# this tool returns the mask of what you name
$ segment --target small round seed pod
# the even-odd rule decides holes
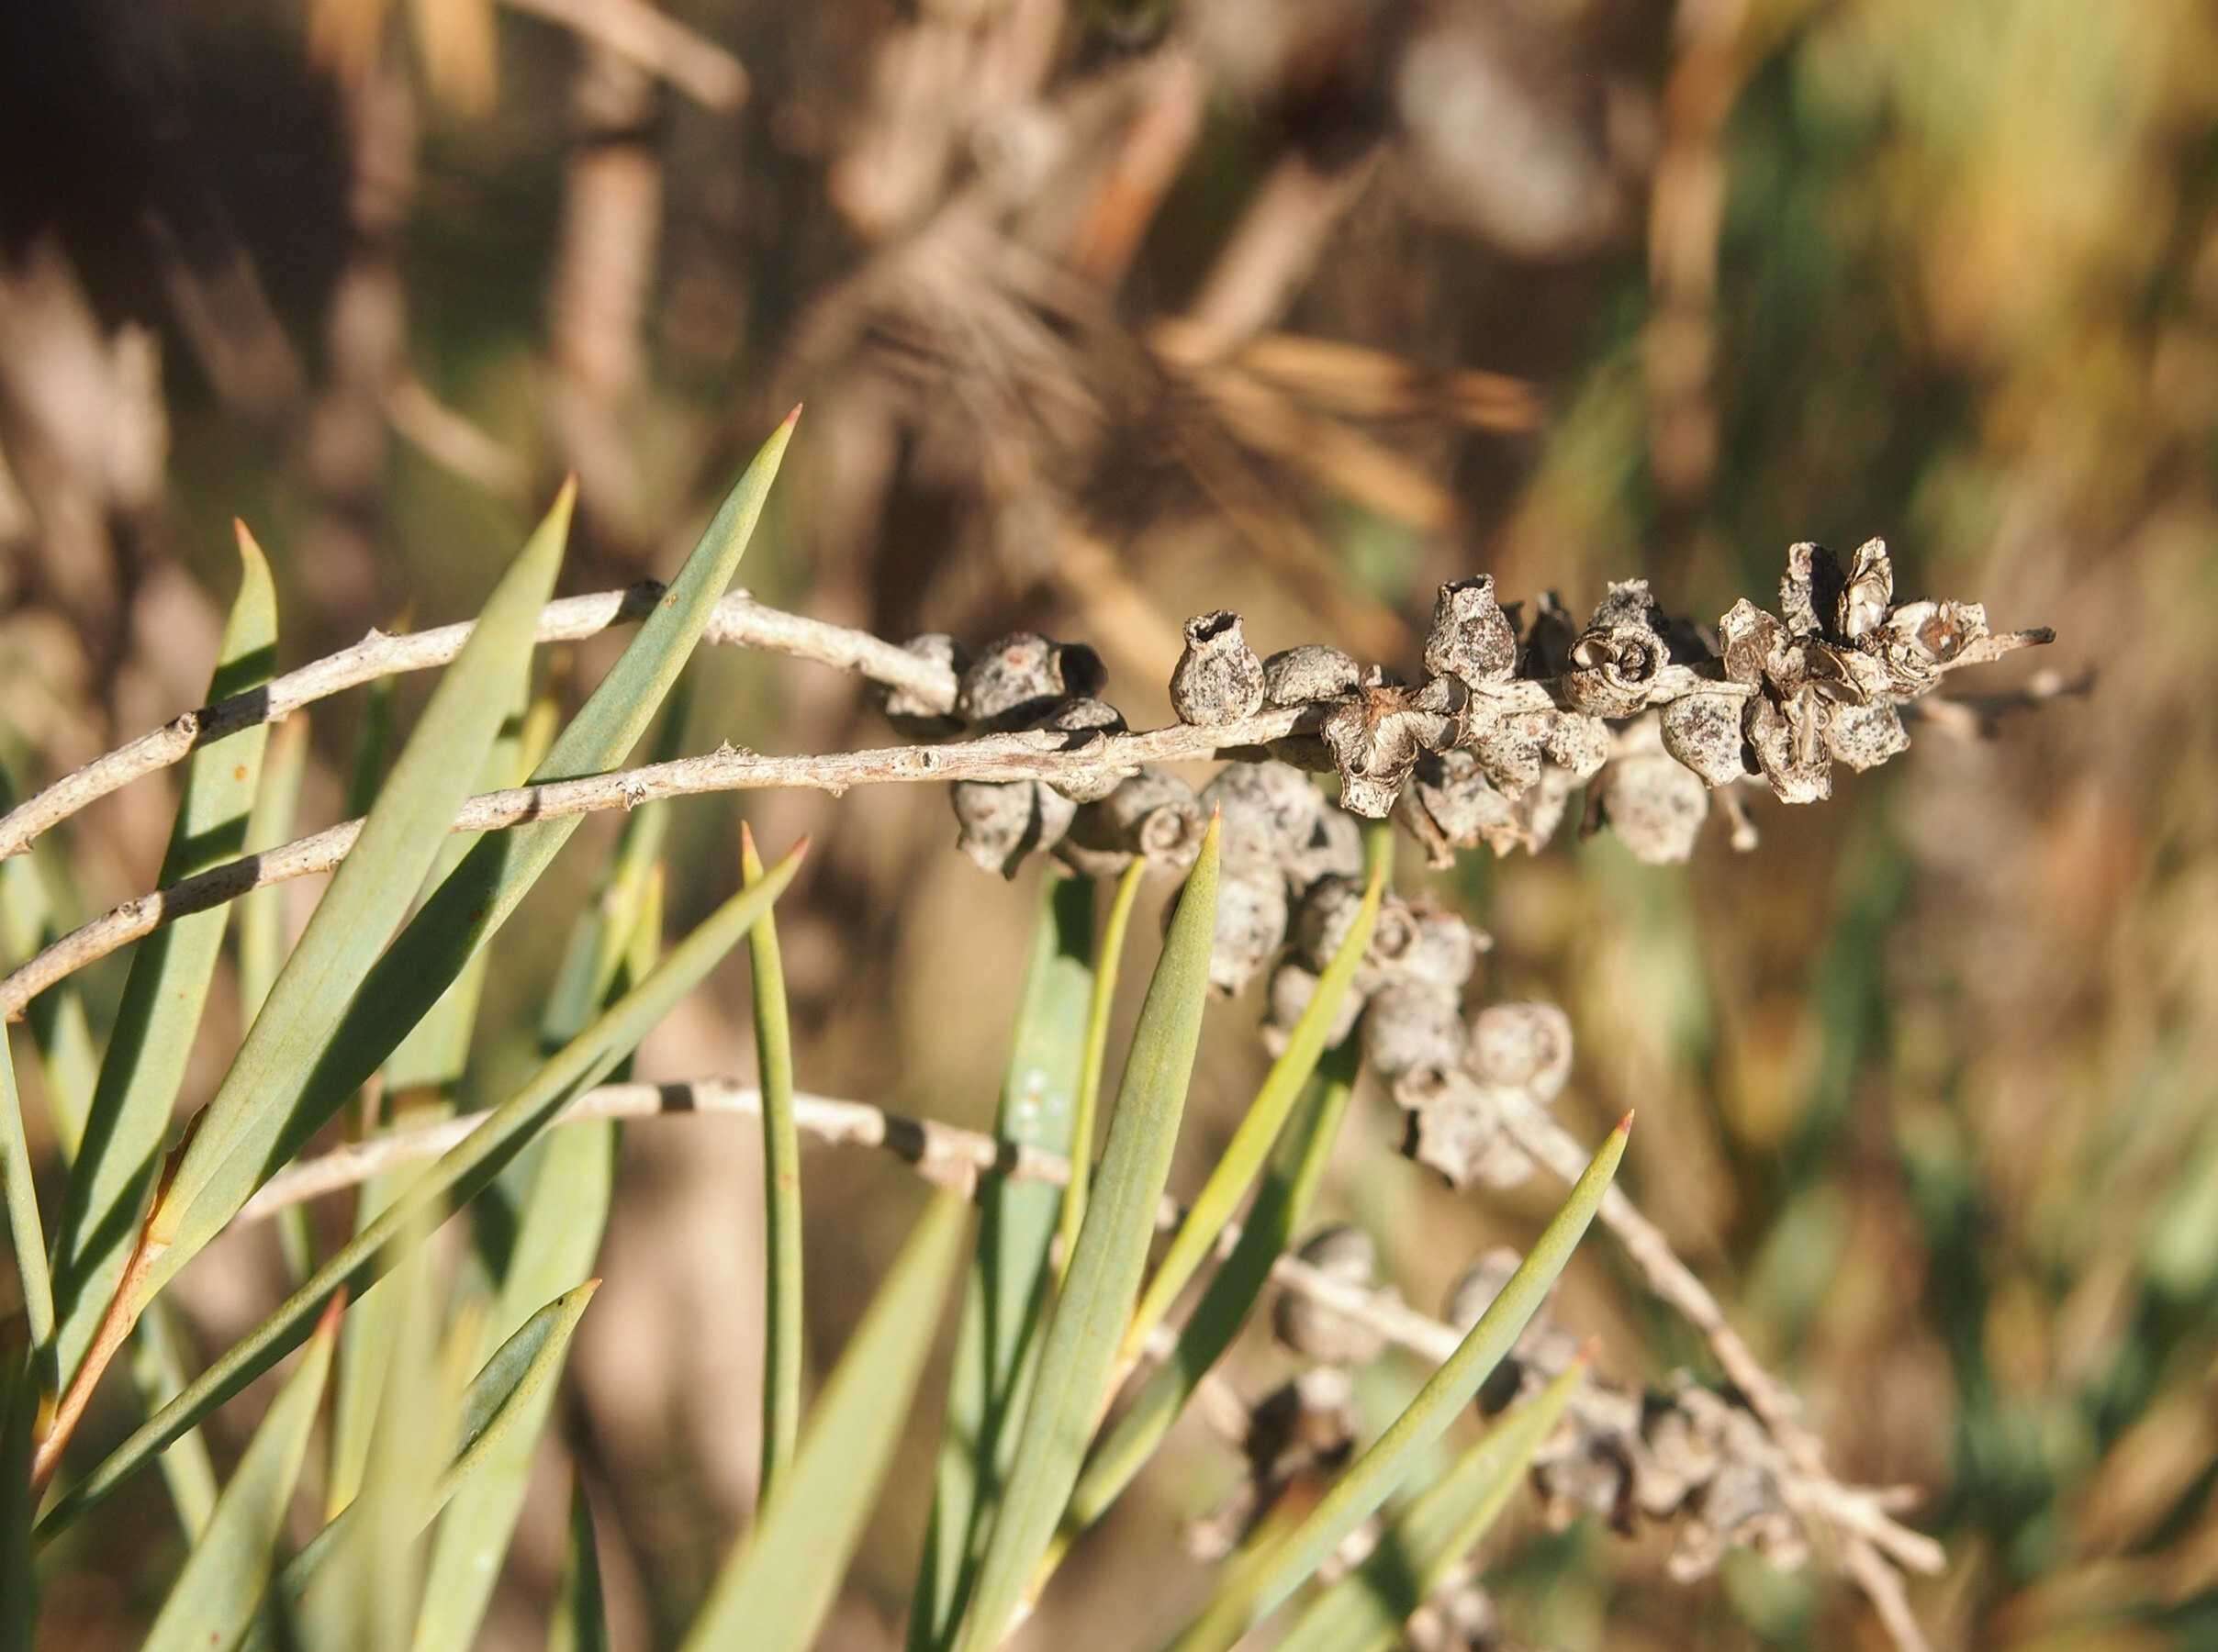
[[[1863,705],[1841,705],[1833,707],[1824,731],[1828,751],[1837,760],[1860,772],[1876,767],[1908,748],[1910,737],[1893,704],[1881,700]]]
[[[1268,963],[1284,942],[1288,920],[1288,905],[1283,880],[1274,867],[1262,866],[1243,868],[1227,865],[1219,879],[1214,943],[1210,964],[1211,985],[1226,996],[1237,995]]]
[[[1279,1296],[1274,1312],[1274,1329],[1281,1341],[1296,1353],[1325,1365],[1350,1367],[1366,1365],[1383,1353],[1387,1342],[1383,1333],[1297,1292],[1286,1291]],[[1320,1230],[1301,1245],[1299,1259],[1332,1278],[1353,1287],[1370,1289],[1375,1282],[1377,1261],[1375,1245],[1367,1232],[1346,1224],[1336,1224]]]
[[[1361,675],[1354,658],[1331,645],[1314,643],[1280,651],[1263,661],[1266,704],[1276,707],[1289,707],[1344,698],[1357,690]]]
[[[1283,867],[1291,894],[1305,891],[1322,876],[1361,877],[1364,862],[1362,829],[1353,817],[1320,799],[1322,806],[1308,838],[1294,850]]]
[[[1070,829],[1077,807],[1050,788],[1034,780],[1011,783],[956,782],[949,791],[958,824],[958,847],[982,868],[1013,878],[1027,854],[1054,847]]]
[[[1293,956],[1283,958],[1271,972],[1268,986],[1268,1008],[1262,1032],[1264,1048],[1274,1059],[1285,1051],[1293,1029],[1314,999],[1319,977]],[[1363,1007],[1363,995],[1351,985],[1326,1033],[1326,1048],[1336,1047],[1352,1031]]]
[[[1547,710],[1484,714],[1473,719],[1463,748],[1469,750],[1495,788],[1513,801],[1538,782],[1546,761],[1545,747],[1553,726],[1554,714]]]
[[[1459,992],[1475,972],[1479,954],[1492,947],[1491,938],[1453,912],[1428,904],[1411,906],[1412,932],[1410,941],[1391,965],[1395,976]]]
[[[1661,711],[1661,732],[1664,751],[1711,787],[1729,785],[1753,772],[1745,763],[1742,716],[1747,701],[1741,696],[1725,694],[1693,694],[1672,700]]]
[[[1518,644],[1510,622],[1498,603],[1492,576],[1484,575],[1440,586],[1424,655],[1425,669],[1429,675],[1452,676],[1472,686],[1488,681],[1507,681],[1515,672]]]
[[[1409,690],[1384,686],[1364,688],[1351,698],[1334,705],[1319,729],[1341,777],[1341,808],[1367,819],[1387,819],[1405,782],[1423,753],[1445,748],[1452,734],[1456,720],[1439,712],[1417,708]]]
[[[1574,1040],[1570,1019],[1554,1004],[1534,1001],[1490,1005],[1479,1011],[1471,1027],[1466,1069],[1483,1084],[1522,1089],[1542,1104],[1552,1100],[1567,1080],[1573,1062]]]
[[[1059,643],[1033,632],[1016,632],[997,641],[961,673],[956,709],[964,721],[980,727],[1006,729],[1025,727],[1067,698],[1096,696],[1105,684],[1105,674],[1098,655],[1085,645]]]
[[[1294,952],[1311,970],[1321,973],[1330,963],[1351,930],[1363,896],[1363,886],[1356,876],[1332,876],[1317,879],[1305,889],[1292,926]],[[1383,979],[1392,965],[1416,943],[1416,921],[1407,905],[1398,897],[1389,894],[1383,898],[1358,980],[1365,988]]]
[[[1401,811],[1404,821],[1426,847],[1430,864],[1439,868],[1453,865],[1455,850],[1471,848],[1514,826],[1514,804],[1488,780],[1475,753],[1459,749],[1421,760],[1404,796]]]
[[[1627,731],[1626,747],[1605,766],[1596,783],[1600,816],[1639,861],[1651,865],[1678,864],[1689,859],[1708,810],[1708,791],[1703,780],[1665,752],[1655,719],[1646,717]]]
[[[1246,641],[1240,616],[1227,609],[1191,618],[1184,627],[1185,646],[1172,675],[1170,688],[1173,709],[1182,723],[1212,727],[1237,721],[1261,709],[1265,688],[1263,665]]]
[[[1745,714],[1744,729],[1759,771],[1782,802],[1807,805],[1828,799],[1831,788],[1831,757],[1823,738],[1823,724],[1829,709],[1814,693],[1804,690],[1781,705],[1765,693],[1753,698]]]
[[[1542,749],[1549,762],[1565,771],[1574,781],[1584,782],[1598,772],[1612,752],[1611,730],[1601,719],[1580,713],[1552,712]]]
[[[1054,707],[1036,726],[1042,730],[1103,738],[1126,731],[1126,720],[1116,709],[1099,698],[1081,697],[1065,700]],[[1130,773],[1106,767],[1083,778],[1057,781],[1054,788],[1075,803],[1092,803],[1109,797]],[[1073,740],[1073,751],[1096,741]]]
[[[1494,1189],[1510,1189],[1527,1180],[1536,1166],[1506,1131],[1499,1103],[1492,1093],[1464,1075],[1422,1068],[1401,1076],[1393,1084],[1393,1097],[1407,1116],[1402,1151],[1408,1157],[1439,1172],[1451,1187],[1460,1189],[1474,1184]]]
[[[914,741],[947,739],[961,731],[962,721],[953,714],[953,701],[938,702],[905,688],[883,687],[879,690],[881,709],[899,732]],[[953,637],[945,633],[924,633],[904,642],[902,650],[948,672],[950,678],[958,680],[969,661],[966,653]]]
[[[1615,583],[1572,648],[1562,688],[1574,709],[1608,718],[1632,717],[1648,705],[1657,678],[1671,660],[1663,618],[1644,579]]]
[[[1225,858],[1227,865],[1267,865],[1283,875],[1288,864],[1312,845],[1328,805],[1322,793],[1301,771],[1279,762],[1227,764],[1204,787],[1199,797],[1204,809],[1215,808],[1222,812]]]
[[[1368,997],[1363,1025],[1367,1064],[1389,1082],[1405,1074],[1428,1071],[1447,1072],[1461,1066],[1464,1061],[1468,1038],[1456,992],[1421,982],[1401,980],[1386,983]]]
[[[1159,767],[1145,765],[1116,787],[1105,799],[1079,809],[1069,838],[1097,869],[1080,866],[1091,876],[1115,875],[1137,854],[1174,870],[1184,870],[1195,860],[1207,825],[1207,814],[1193,790],[1183,779]]]

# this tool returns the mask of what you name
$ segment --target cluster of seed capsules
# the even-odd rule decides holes
[[[1710,629],[1664,613],[1644,579],[1615,583],[1581,628],[1552,596],[1504,607],[1488,575],[1441,586],[1416,683],[1319,643],[1258,656],[1238,615],[1225,610],[1190,620],[1170,691],[1179,719],[1200,729],[1235,724],[1268,708],[1314,708],[1301,731],[1271,742],[1270,755],[1298,768],[1338,775],[1340,808],[1361,818],[1397,817],[1439,865],[1462,849],[1538,850],[1563,826],[1574,793],[1587,787],[1586,826],[1613,830],[1641,860],[1665,864],[1688,857],[1718,790],[1761,784],[1789,804],[1827,798],[1834,764],[1869,770],[1909,747],[1903,710],[1953,672],[2053,638],[2050,631],[1994,631],[1978,603],[1897,600],[1888,547],[1876,539],[1858,548],[1847,567],[1813,542],[1790,547],[1776,615],[1742,598]],[[1089,765],[1076,781],[958,784],[954,792],[962,847],[982,865],[1011,874],[1028,854],[1053,851],[1083,873],[1114,872],[1137,854],[1177,865],[1191,857],[1203,813],[1192,791],[1167,772]],[[1100,698],[1105,673],[1092,649],[1019,632],[970,659],[946,635],[921,637],[907,646],[956,672],[960,686],[952,719],[894,696],[888,710],[920,735],[1030,729],[1109,735],[1126,731],[1122,715]]]
[[[1642,1391],[1590,1376],[1573,1392],[1564,1418],[1532,1462],[1531,1476],[1547,1523],[1556,1530],[1590,1514],[1629,1536],[1644,1522],[1667,1525],[1674,1539],[1667,1569],[1677,1581],[1692,1581],[1712,1573],[1730,1547],[1747,1547],[1780,1568],[1798,1567],[1809,1556],[1802,1525],[1790,1506],[1780,1451],[1755,1416],[1733,1401],[1680,1373],[1665,1388]],[[1286,1293],[1278,1300],[1273,1325],[1278,1340],[1305,1363],[1301,1370],[1253,1405],[1238,1442],[1248,1472],[1218,1508],[1189,1529],[1188,1546],[1204,1557],[1231,1551],[1286,1495],[1338,1471],[1359,1443],[1353,1373],[1383,1354],[1386,1339],[1378,1326],[1304,1295]],[[1543,1309],[1528,1325],[1479,1396],[1478,1410],[1488,1418],[1537,1393],[1577,1359],[1583,1344]],[[1299,1249],[1302,1260],[1341,1283],[1384,1295],[1374,1244],[1361,1229],[1337,1223],[1316,1232]],[[1521,1259],[1514,1250],[1495,1247],[1478,1258],[1449,1292],[1441,1317],[1460,1334],[1468,1333],[1507,1283]],[[1437,1628],[1461,1625],[1459,1646],[1497,1647],[1498,1628],[1473,1578],[1457,1578],[1431,1602]],[[1375,1517],[1334,1556],[1335,1570],[1360,1564],[1383,1531]]]

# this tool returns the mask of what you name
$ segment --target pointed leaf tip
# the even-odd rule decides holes
[[[803,410],[804,403],[797,403],[781,422],[780,429],[789,432],[796,425]]]
[[[1629,1109],[1615,1127],[1613,1133],[1619,1135],[1628,1135],[1633,1124],[1636,1110]]]

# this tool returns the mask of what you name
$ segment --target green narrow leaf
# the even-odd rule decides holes
[[[1498,1422],[1393,1524],[1371,1556],[1354,1571],[1318,1594],[1278,1646],[1278,1652],[1388,1652],[1407,1618],[1445,1582],[1457,1565],[1478,1546],[1521,1485],[1534,1456],[1555,1428],[1585,1373],[1585,1360],[1579,1360]]]
[[[170,1303],[158,1300],[142,1318],[133,1336],[129,1368],[144,1411],[151,1415],[184,1391],[188,1368],[186,1339]],[[196,1429],[183,1434],[161,1454],[160,1468],[187,1539],[196,1542],[206,1528],[218,1501],[216,1476],[206,1440]]]
[[[1136,1364],[1149,1337],[1216,1244],[1250,1183],[1256,1179],[1295,1103],[1314,1074],[1330,1030],[1367,952],[1391,861],[1391,838],[1381,832],[1372,842],[1390,845],[1385,854],[1374,854],[1364,895],[1346,936],[1318,979],[1313,996],[1166,1251],[1127,1326],[1117,1356],[1121,1369]]]
[[[966,1202],[940,1192],[914,1230],[818,1399],[785,1486],[759,1525],[726,1562],[685,1642],[689,1652],[741,1646],[752,1652],[803,1652],[815,1642],[908,1414],[913,1390],[930,1349],[968,1218]]]
[[[1133,907],[1148,862],[1137,854],[1118,880],[1103,931],[1088,1008],[1077,1107],[1069,1139],[1070,1175],[1061,1203],[1059,1231],[1063,1267],[1074,1253],[1089,1194],[1101,1087],[1104,1071],[1111,1017]]]
[[[302,1642],[330,1651],[400,1652],[406,1647],[421,1579],[415,1541],[440,1468],[454,1451],[464,1380],[451,1347],[442,1358],[438,1330],[446,1294],[434,1277],[430,1248],[421,1243],[437,1222],[436,1211],[424,1211],[414,1224],[408,1253],[386,1280],[401,1309],[388,1327],[393,1347],[360,1492],[347,1506],[352,1540],[332,1548],[314,1587],[297,1597]]]
[[[1107,1390],[1119,1339],[1137,1296],[1180,1124],[1200,1033],[1215,921],[1222,821],[1213,820],[1178,904],[1135,1030],[1093,1195],[1045,1334],[1043,1351],[1009,1479],[957,1645],[964,1652],[988,1652],[999,1646],[1058,1528]]]
[[[229,1222],[274,1166],[269,1158],[307,1085],[322,1066],[352,1000],[437,857],[451,824],[527,670],[537,620],[557,572],[570,516],[571,494],[567,487],[496,587],[470,638],[435,689],[353,849],[338,870],[213,1099],[199,1117],[147,1222],[145,1269],[131,1282],[134,1304],[148,1300]],[[389,1050],[414,1022],[390,1028]]]
[[[54,1295],[47,1264],[47,1255],[31,1159],[15,1077],[9,1041],[5,1026],[0,1026],[0,1189],[5,1191],[10,1239],[19,1280],[29,1338],[34,1347],[43,1347],[52,1336],[56,1322]]]
[[[573,1479],[569,1524],[569,1538],[548,1637],[548,1652],[609,1652],[610,1644],[590,1504],[582,1475]]]
[[[1311,1577],[1348,1535],[1399,1489],[1421,1456],[1473,1399],[1537,1310],[1579,1242],[1607,1191],[1623,1154],[1631,1119],[1630,1113],[1609,1135],[1512,1278],[1451,1356],[1439,1367],[1393,1424],[1344,1471],[1302,1522],[1241,1562],[1196,1620],[1172,1644],[1177,1652],[1219,1652],[1231,1646]]]
[[[762,1110],[766,1271],[762,1444],[757,1507],[767,1509],[796,1450],[802,1408],[803,1303],[802,1216],[799,1133],[794,1112],[794,1077],[789,1010],[774,915],[769,915],[750,932],[751,987]],[[742,883],[753,887],[764,873],[749,829],[742,824]]]
[[[232,1646],[249,1628],[267,1586],[286,1514],[327,1381],[339,1318],[332,1311],[308,1342],[303,1358],[266,1412],[148,1634],[144,1652],[206,1652]]]
[[[404,1301],[396,1286],[380,1282],[350,1312],[341,1336],[325,1501],[327,1518],[347,1506],[361,1486]],[[454,1092],[465,1072],[488,954],[478,953],[385,1064],[382,1095],[386,1123],[422,1123],[452,1115]],[[524,711],[521,704],[496,737],[472,790],[501,789],[520,783],[529,769],[522,757]],[[372,1178],[356,1191],[354,1231],[360,1233],[397,1198],[414,1172],[405,1169]],[[451,871],[480,834],[449,833],[430,876],[434,884]]]
[[[467,1489],[540,1394],[551,1390],[559,1377],[574,1332],[600,1281],[592,1279],[538,1310],[474,1376],[454,1409],[454,1453],[414,1510],[412,1531],[420,1532],[454,1497]],[[327,1586],[317,1582],[329,1561],[367,1540],[360,1500],[322,1529],[283,1569],[270,1596],[286,1610]],[[250,1649],[273,1643],[266,1616],[245,1643]]]
[[[228,914],[221,907],[182,919],[145,937],[136,948],[72,1171],[53,1250],[59,1329],[55,1369],[62,1383],[74,1375],[119,1279],[132,1247],[218,962]],[[183,772],[182,797],[158,880],[164,887],[241,854],[264,752],[267,730],[259,726],[193,753]],[[266,682],[275,670],[276,598],[264,556],[242,524],[237,529],[241,576],[207,698],[212,702]]]
[[[262,854],[292,840],[294,820],[308,749],[309,716],[303,709],[270,726],[260,783],[249,815],[246,847],[251,854]],[[260,1011],[286,956],[285,885],[271,884],[249,892],[238,901],[234,930],[241,1024],[250,1026]],[[306,1205],[294,1205],[278,1213],[278,1239],[288,1277],[296,1285],[313,1271],[315,1243]]]
[[[261,780],[249,812],[245,847],[250,854],[263,854],[291,840],[308,749],[309,720],[306,710],[297,710],[268,728]],[[271,884],[250,891],[239,899],[235,931],[241,1022],[249,1025],[259,1014],[286,957],[284,885]]]
[[[404,1249],[405,1230],[420,1212],[442,1201],[458,1209],[477,1192],[578,1093],[600,1081],[656,1022],[722,959],[783,890],[799,866],[801,846],[773,867],[762,885],[732,897],[679,944],[662,966],[551,1060],[471,1133],[420,1174],[401,1200],[319,1269],[314,1277],[50,1508],[40,1525],[50,1535],[101,1500],[150,1456],[258,1377],[298,1344],[324,1302],[340,1288],[358,1293],[387,1269]]]
[[[487,1356],[526,1323],[538,1305],[584,1281],[599,1252],[613,1189],[617,1136],[613,1121],[567,1124],[540,1144],[497,1294],[481,1335]],[[525,1497],[532,1456],[556,1392],[550,1382],[510,1402],[515,1414],[500,1444],[445,1511],[433,1542],[413,1652],[465,1652],[474,1645]],[[627,891],[624,899],[581,918],[581,932],[628,925],[633,943],[627,957],[608,959],[598,982],[603,999],[616,997],[651,971],[661,932],[660,879],[628,858],[629,841],[617,855],[613,888]],[[659,832],[648,831],[644,840],[658,843]]]
[[[267,1175],[292,1156],[376,1068],[521,899],[584,819],[574,815],[487,834],[434,891],[372,968],[318,1066],[260,1153],[260,1174]],[[790,417],[765,444],[709,525],[686,564],[611,669],[532,774],[541,783],[599,774],[621,765],[653,720],[698,642],[744,553],[791,434]]]
[[[75,1155],[84,1128],[98,1066],[82,996],[72,980],[33,999],[25,1014],[38,1055],[53,1132],[65,1155]],[[56,860],[52,841],[41,840],[28,852],[0,861],[0,943],[11,966],[26,961],[74,925],[65,921],[63,895],[70,887],[66,868]],[[0,765],[0,812],[11,808],[18,798],[11,774]]]
[[[911,1611],[908,1645],[918,1652],[940,1646],[954,1629],[975,1568],[980,1539],[1008,1471],[1050,1281],[1047,1264],[1059,1203],[1052,1187],[995,1177],[981,1187],[979,1235],[969,1271],[935,1470],[935,1495]],[[1042,910],[1025,973],[995,1128],[999,1138],[1076,1157],[1078,1137],[1074,1100],[1086,1058],[1092,942],[1092,888],[1086,879],[1049,877],[1042,885]]]
[[[1325,1056],[1306,1101],[1289,1122],[1234,1249],[1212,1279],[1180,1334],[1172,1354],[1148,1379],[1089,1459],[1074,1491],[1058,1548],[1099,1520],[1153,1455],[1204,1377],[1232,1343],[1267,1286],[1273,1263],[1300,1230],[1324,1174],[1361,1066],[1361,1041],[1352,1034]]]

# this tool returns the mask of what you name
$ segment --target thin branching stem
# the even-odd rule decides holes
[[[1070,1166],[1059,1155],[941,1122],[894,1113],[869,1103],[796,1093],[793,1111],[798,1130],[822,1144],[866,1145],[892,1153],[934,1184],[969,1194],[986,1175],[1068,1185]],[[1899,1489],[1849,1486],[1779,1438],[1775,1468],[1790,1503],[1806,1523],[1837,1535],[1847,1568],[1888,1623],[1910,1622],[1896,1567],[1936,1574],[1945,1563],[1940,1546],[1892,1518],[1905,1498]],[[435,1156],[468,1134],[484,1117],[475,1115],[385,1133],[292,1165],[271,1178],[242,1209],[240,1221],[252,1222],[400,1166]],[[1423,1360],[1437,1364],[1462,1340],[1455,1328],[1406,1304],[1397,1297],[1337,1278],[1288,1254],[1275,1260],[1272,1281],[1366,1324]],[[578,1096],[554,1122],[695,1113],[760,1117],[760,1089],[717,1077],[685,1082],[606,1084]],[[1675,1274],[1692,1278],[1659,1231],[1620,1193],[1600,1213],[1658,1296],[1686,1313],[1691,1296]],[[1715,1301],[1697,1280],[1693,1288],[1711,1311],[1687,1316],[1717,1349]],[[1156,1216],[1159,1227],[1169,1232],[1183,1219],[1183,1209],[1168,1198]],[[1731,1370],[1753,1358],[1727,1327],[1739,1353],[1719,1360]],[[1788,1434],[1798,1445],[1809,1432],[1788,1419]],[[1236,1222],[1220,1237],[1220,1249],[1238,1242]],[[1159,1355],[1170,1345],[1168,1334],[1151,1341],[1150,1353]]]

